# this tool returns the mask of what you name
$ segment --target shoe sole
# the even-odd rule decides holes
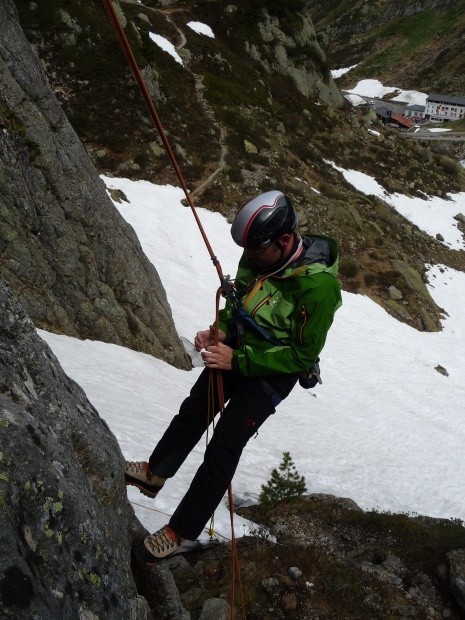
[[[142,541],[134,545],[132,549],[133,555],[139,564],[143,566],[154,566],[158,564],[164,560],[171,558],[181,553],[185,552],[179,548],[164,557],[158,558],[154,556],[147,550],[143,541]]]
[[[184,540],[180,547],[179,547],[173,552],[162,558],[155,558],[146,548],[143,540],[133,545],[132,550],[133,556],[141,565],[150,566],[154,566],[163,561],[178,555],[196,551],[200,551],[221,545],[220,541],[216,538],[212,538],[208,540],[198,540],[192,541]]]
[[[127,486],[133,486],[137,487],[142,494],[150,498],[155,498],[161,489],[163,487],[159,487],[154,490],[152,486],[152,488],[147,488],[144,483],[136,479],[132,478],[125,474],[125,482]]]

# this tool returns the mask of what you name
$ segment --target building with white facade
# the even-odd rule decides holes
[[[406,106],[403,115],[408,118],[411,118],[417,122],[423,121],[425,116],[425,106],[418,104],[410,104]]]
[[[425,107],[424,118],[432,122],[442,122],[446,120],[459,120],[465,118],[465,97],[454,96],[450,95],[431,94],[427,98]]]

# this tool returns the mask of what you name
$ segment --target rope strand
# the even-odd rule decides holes
[[[103,0],[105,6],[120,43],[122,49],[147,105],[150,114],[154,122],[172,166],[177,176],[212,261],[215,267],[222,285],[225,281],[220,262],[214,253],[197,213],[186,184],[151,97],[128,40],[117,16],[111,0]],[[231,527],[232,565],[233,563],[231,617],[234,618],[234,590],[235,574],[237,569],[243,616],[246,617],[240,575],[236,541],[235,540],[232,493],[232,487],[230,483],[228,491]],[[221,371],[213,371],[216,375],[219,410],[222,415],[224,408],[224,393],[222,375]],[[218,346],[219,338],[218,318],[219,302],[221,296],[222,288],[220,287],[217,292],[216,299],[216,316],[214,341]]]
[[[122,49],[139,87],[146,103],[150,114],[155,124],[171,164],[177,176],[197,224],[200,232],[208,251],[213,264],[216,269],[221,282],[223,278],[223,275],[220,262],[215,255],[197,213],[185,181],[162,124],[136,60],[129,42],[117,16],[111,0],[103,0],[105,6],[120,43]]]

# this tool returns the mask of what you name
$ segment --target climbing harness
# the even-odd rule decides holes
[[[150,114],[159,134],[166,152],[179,181],[197,224],[202,237],[220,279],[220,285],[216,297],[216,316],[218,317],[220,297],[223,292],[223,286],[228,288],[230,283],[229,277],[224,277],[220,262],[214,253],[197,213],[185,181],[163,127],[125,33],[117,16],[113,5],[112,0],[103,0],[104,4],[125,56],[132,71],[146,103]],[[234,585],[237,578],[243,617],[246,617],[245,610],[234,529],[233,502],[231,483],[228,488],[228,495],[231,526],[232,570],[231,597],[231,618],[234,618],[235,596]],[[224,392],[221,371],[210,369],[210,382],[215,376],[220,414],[224,412]],[[218,320],[215,321],[214,342],[215,346],[219,345],[219,335]]]
[[[254,331],[265,340],[275,345],[283,345],[284,343],[275,337],[263,327],[258,324],[252,316],[250,316],[243,306],[242,302],[239,298],[232,282],[229,276],[225,276],[224,280],[224,284],[222,288],[222,294],[225,298],[230,300],[232,305],[233,313],[238,344],[242,345],[242,336],[245,330],[248,328]]]
[[[256,321],[244,308],[241,301],[237,296],[235,289],[233,287],[227,296],[232,300],[233,314],[238,343],[241,344],[243,340],[243,335],[246,329],[250,329],[256,333],[262,338],[268,342],[277,346],[283,346],[286,344],[275,337],[267,330],[256,322]],[[299,383],[302,388],[307,389],[313,388],[318,384],[322,384],[319,362],[320,358],[318,357],[313,365],[308,369],[299,373]]]

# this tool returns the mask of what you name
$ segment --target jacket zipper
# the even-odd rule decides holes
[[[253,298],[257,292],[263,285],[263,281],[258,281],[254,286],[245,299],[242,303],[243,307],[247,309],[247,306]]]
[[[256,316],[255,315],[262,306],[268,302],[271,297],[271,295],[269,295],[259,303],[253,310],[251,314],[252,317]]]

